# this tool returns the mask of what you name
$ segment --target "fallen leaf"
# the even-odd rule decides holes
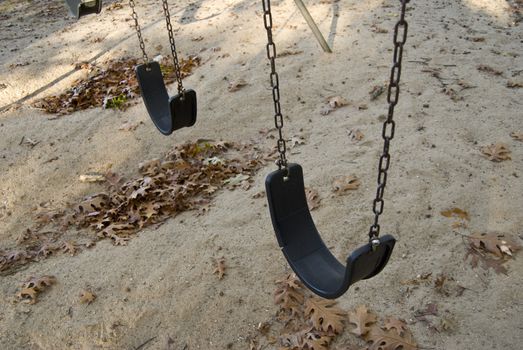
[[[228,86],[228,91],[231,92],[235,92],[239,90],[243,87],[249,84],[243,79],[236,79],[238,80],[231,81]]]
[[[331,108],[335,109],[336,108],[340,108],[349,104],[347,100],[340,96],[335,96],[333,97],[329,97],[327,101],[327,102]]]
[[[69,254],[72,256],[74,256],[78,251],[77,245],[73,242],[69,241],[64,241],[60,247],[63,253],[68,254]]]
[[[396,333],[400,336],[402,336],[407,332],[406,323],[404,320],[397,319],[397,318],[390,317],[386,319],[384,326],[385,329],[388,330],[394,329]],[[436,304],[431,304],[434,305]]]
[[[217,274],[219,280],[222,280],[225,274],[226,267],[225,262],[225,258],[223,257],[220,258],[215,260],[213,274]]]
[[[500,162],[506,160],[510,160],[511,158],[510,154],[511,154],[510,150],[508,148],[505,144],[499,143],[495,143],[497,144],[493,144],[485,146],[481,148],[481,152],[490,160],[496,162]]]
[[[305,190],[307,201],[308,206],[310,211],[314,210],[320,206],[321,199],[319,196],[318,192],[314,189],[310,188],[306,188]]]
[[[21,291],[17,295],[18,299],[23,302],[31,304],[35,304],[37,302],[37,298],[38,294],[44,291],[53,284],[55,284],[57,280],[54,276],[46,275],[38,277],[30,277],[27,281],[23,283]]]
[[[359,336],[363,336],[367,334],[371,328],[371,326],[377,322],[377,318],[376,315],[368,310],[365,305],[359,305],[355,310],[348,313],[348,319],[349,323],[354,325],[357,327],[349,331]]]
[[[346,176],[341,176],[336,178],[333,182],[333,191],[336,193],[340,194],[345,192],[349,190],[354,190],[358,189],[361,184],[360,180],[354,175],[350,175]]]
[[[405,332],[403,335],[399,335],[394,329],[388,330],[384,330],[377,326],[372,327],[365,337],[366,340],[372,343],[372,345],[368,347],[368,350],[416,350],[418,349],[417,345],[412,336],[409,332]]]
[[[480,249],[484,251],[492,254],[500,258],[504,256],[512,256],[512,253],[517,251],[521,249],[521,246],[517,244],[517,243],[507,239],[504,239],[503,235],[498,235],[494,233],[482,234],[477,233],[468,237],[470,244],[473,248]]]
[[[486,65],[479,65],[477,68],[478,72],[479,71],[485,72],[492,75],[499,76],[503,74],[504,73],[491,67]]]
[[[298,279],[295,274],[290,274],[285,278],[281,280],[276,281],[277,287],[274,296],[274,301],[276,305],[279,305],[280,309],[286,312],[290,312],[293,317],[302,313],[302,305],[304,301],[304,296],[302,287],[301,283]]]
[[[127,121],[118,128],[118,130],[123,131],[133,131],[137,129],[143,123],[142,121],[136,122],[132,123],[134,122]]]
[[[324,334],[319,333],[311,328],[307,328],[292,334],[287,334],[280,337],[280,345],[282,346],[281,350],[328,350],[328,346],[332,338]]]
[[[506,86],[509,88],[523,88],[523,83],[521,82],[513,81],[509,80],[508,82],[507,80]]]
[[[96,299],[96,295],[92,292],[88,290],[85,290],[80,293],[80,303],[85,304],[90,304]]]
[[[512,132],[510,135],[513,139],[519,141],[523,142],[523,132]]]
[[[336,301],[324,299],[316,297],[311,297],[306,300],[305,305],[305,316],[310,318],[315,329],[324,332],[332,331],[337,334],[339,334],[343,331],[344,327],[343,321],[345,317],[345,312],[336,306]]]
[[[470,219],[469,214],[465,211],[459,208],[452,208],[447,210],[441,211],[441,215],[449,218],[452,217],[457,217],[465,220],[470,221]]]
[[[351,129],[348,134],[351,141],[354,142],[358,142],[363,140],[364,139],[364,135],[362,131],[358,129]]]

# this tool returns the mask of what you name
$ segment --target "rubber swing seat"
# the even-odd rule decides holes
[[[184,93],[169,97],[158,62],[148,62],[150,63],[138,65],[136,68],[137,77],[144,103],[147,109],[149,115],[155,125],[162,134],[169,135],[175,130],[185,127],[189,127],[195,125],[197,114],[197,106],[196,91],[189,89],[184,91]]]
[[[334,299],[345,293],[351,285],[360,280],[371,278],[380,272],[386,265],[394,247],[395,239],[390,234],[380,237],[380,244],[373,250],[372,245],[369,243],[357,249],[348,256],[345,266],[338,261],[329,250],[323,241],[314,223],[308,208],[305,192],[302,167],[297,164],[289,164],[287,170],[283,169],[272,172],[266,177],[266,190],[272,222],[279,245],[291,267],[300,279],[311,291],[320,296],[329,299]]]
[[[93,14],[97,14],[101,12],[102,6],[102,0],[91,1],[92,6],[87,6],[86,1],[78,0],[66,0],[72,14],[78,19],[84,15]]]

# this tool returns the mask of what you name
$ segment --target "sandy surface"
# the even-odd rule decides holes
[[[495,232],[511,235],[521,242],[523,231],[523,143],[512,139],[509,133],[523,130],[522,89],[506,87],[507,81],[523,82],[523,32],[506,2],[501,0],[413,1],[408,14],[409,30],[402,81],[402,94],[396,110],[397,125],[381,229],[396,236],[399,242],[388,266],[379,276],[361,283],[338,300],[344,309],[364,303],[380,314],[405,318],[420,347],[428,349],[519,349],[523,339],[523,263],[520,257],[507,262],[508,276],[470,267],[464,260],[466,249],[461,235],[451,228],[453,221],[440,215],[441,210],[459,206],[470,214],[470,223],[460,233]],[[261,5],[260,1],[181,1],[170,4],[181,56],[199,54],[203,63],[184,83],[198,92],[199,119],[195,127],[164,137],[155,130],[141,102],[124,112],[96,108],[56,118],[30,106],[33,99],[62,91],[84,72],[73,68],[81,61],[99,62],[130,55],[140,57],[127,6],[73,21],[60,1],[7,1],[0,2],[0,14],[11,14],[0,21],[0,106],[11,106],[0,113],[0,248],[14,248],[19,234],[32,225],[33,207],[40,202],[59,207],[100,190],[101,185],[78,182],[79,174],[110,169],[127,177],[136,176],[138,162],[162,156],[177,143],[203,138],[242,141],[256,140],[270,147],[274,143],[258,132],[273,125]],[[252,195],[263,190],[264,176],[275,168],[269,165],[258,173],[250,190],[220,191],[205,216],[186,211],[156,229],[145,229],[125,247],[116,247],[106,240],[76,256],[58,255],[0,277],[0,349],[134,349],[149,340],[141,349],[246,349],[258,323],[272,318],[277,310],[273,303],[274,280],[289,271],[274,237],[265,198],[252,199]],[[308,1],[308,7],[334,50],[332,54],[323,53],[291,0],[273,2],[276,47],[294,54],[278,58],[286,137],[303,136],[305,143],[292,149],[288,158],[303,165],[306,184],[318,190],[323,201],[313,216],[327,244],[340,259],[364,241],[372,218],[371,201],[375,191],[376,166],[381,146],[381,116],[386,113],[385,95],[371,102],[368,92],[388,79],[391,56],[391,30],[398,10],[396,1]],[[158,1],[138,2],[149,54],[167,54],[168,43]],[[30,276],[54,274],[59,282],[42,295],[36,305],[12,303],[21,283]],[[400,283],[426,273],[444,274],[466,289],[461,296],[438,294],[431,284],[410,287]],[[452,320],[449,331],[434,332],[413,316],[428,303],[437,303],[440,319]],[[481,145],[504,142],[512,152],[512,160],[494,164],[480,154]],[[363,186],[342,196],[332,194],[332,181],[336,176],[356,174]],[[320,112],[327,96],[342,95],[351,104],[324,116]],[[227,275],[220,282],[212,272],[212,259],[223,256],[228,263]],[[91,305],[78,304],[78,294],[87,287],[96,292],[98,298]],[[227,92],[228,81],[243,79],[249,84],[237,92]],[[360,129],[366,137],[359,144],[350,141],[349,130]],[[118,129],[126,121],[145,123],[129,133]],[[497,76],[476,69],[485,64],[503,73]],[[347,332],[339,341],[363,345]],[[23,137],[40,142],[34,148],[20,142]],[[442,88],[458,91],[454,102]],[[371,32],[371,25],[390,30],[386,33]]]

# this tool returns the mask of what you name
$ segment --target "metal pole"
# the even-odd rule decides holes
[[[328,53],[332,53],[332,51],[313,19],[305,5],[302,0],[294,0],[297,6],[313,33],[316,38],[324,51]]]

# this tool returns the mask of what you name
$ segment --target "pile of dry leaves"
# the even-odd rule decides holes
[[[358,306],[354,311],[347,312],[336,306],[336,302],[312,296],[302,285],[295,275],[292,274],[276,282],[277,286],[274,299],[279,308],[278,312],[272,320],[260,323],[258,327],[258,334],[250,338],[250,350],[258,350],[266,346],[283,350],[327,350],[343,332],[348,322],[350,331],[368,344],[364,349],[398,350],[396,349],[413,350],[418,348],[404,321],[394,318],[387,318],[382,326],[378,322],[378,317],[363,305]],[[362,349],[354,345],[343,344],[338,349]]]
[[[49,113],[64,115],[93,107],[125,109],[129,105],[129,101],[135,98],[139,93],[139,88],[135,73],[135,66],[141,63],[133,57],[109,61],[104,68],[87,63],[78,65],[77,69],[87,69],[89,72],[87,77],[76,81],[73,86],[60,95],[49,96],[36,101],[33,106],[44,110]],[[163,57],[160,61],[160,65],[164,78],[165,84],[169,84],[175,81],[176,77],[172,60]],[[200,57],[189,57],[180,61],[180,67],[183,78],[191,74],[193,69],[200,65]]]
[[[177,146],[163,159],[156,159],[144,162],[139,165],[140,176],[126,182],[114,173],[106,174],[106,191],[89,196],[66,209],[41,208],[36,215],[34,227],[20,235],[17,249],[5,250],[0,249],[0,271],[8,271],[15,267],[59,253],[75,255],[80,249],[92,247],[97,239],[111,239],[115,245],[124,245],[139,230],[147,226],[161,223],[170,217],[187,210],[198,210],[202,213],[209,210],[210,202],[217,191],[222,188],[238,188],[249,189],[253,174],[267,162],[267,155],[252,144],[242,144],[230,142],[215,142],[207,140],[200,140],[193,143],[187,143]],[[63,237],[70,227],[74,227],[83,232],[85,228],[96,234],[78,235],[69,241]],[[78,243],[77,238],[83,238],[84,242]]]

